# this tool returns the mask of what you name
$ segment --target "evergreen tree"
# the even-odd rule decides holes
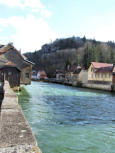
[[[84,34],[84,37],[82,39],[83,42],[85,43],[87,39],[86,38]]]

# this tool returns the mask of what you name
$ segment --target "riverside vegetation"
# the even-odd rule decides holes
[[[91,39],[86,39],[85,35],[83,38],[78,37],[74,37],[63,39],[56,39],[55,41],[48,44],[43,45],[41,49],[32,53],[31,52],[27,53],[25,53],[25,56],[31,61],[35,63],[34,69],[39,70],[37,69],[42,69],[46,71],[49,77],[53,77],[54,72],[58,69],[66,70],[68,64],[69,65],[79,65],[87,69],[92,61],[100,62],[113,63],[115,64],[115,43],[111,41],[105,42],[95,41],[97,40]]]

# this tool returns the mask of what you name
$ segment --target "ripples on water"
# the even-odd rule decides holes
[[[62,85],[45,83],[37,82],[32,82],[32,86],[25,86],[26,89],[29,94],[23,96],[23,91],[19,97],[22,108],[35,134],[38,141],[40,147],[43,153],[115,153],[115,94],[100,91],[84,89],[77,88],[64,86]]]

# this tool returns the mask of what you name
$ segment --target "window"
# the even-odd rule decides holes
[[[105,77],[106,79],[106,75],[105,73]]]
[[[27,78],[29,78],[29,73],[26,73],[25,76]]]

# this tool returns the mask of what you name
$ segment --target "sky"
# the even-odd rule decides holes
[[[84,35],[88,38],[94,39],[102,41],[115,41],[115,0],[0,0],[0,44],[6,44],[12,42],[17,49],[21,49],[22,53],[27,52],[38,50],[46,43],[50,43],[58,38],[63,38],[75,36],[83,37]]]

